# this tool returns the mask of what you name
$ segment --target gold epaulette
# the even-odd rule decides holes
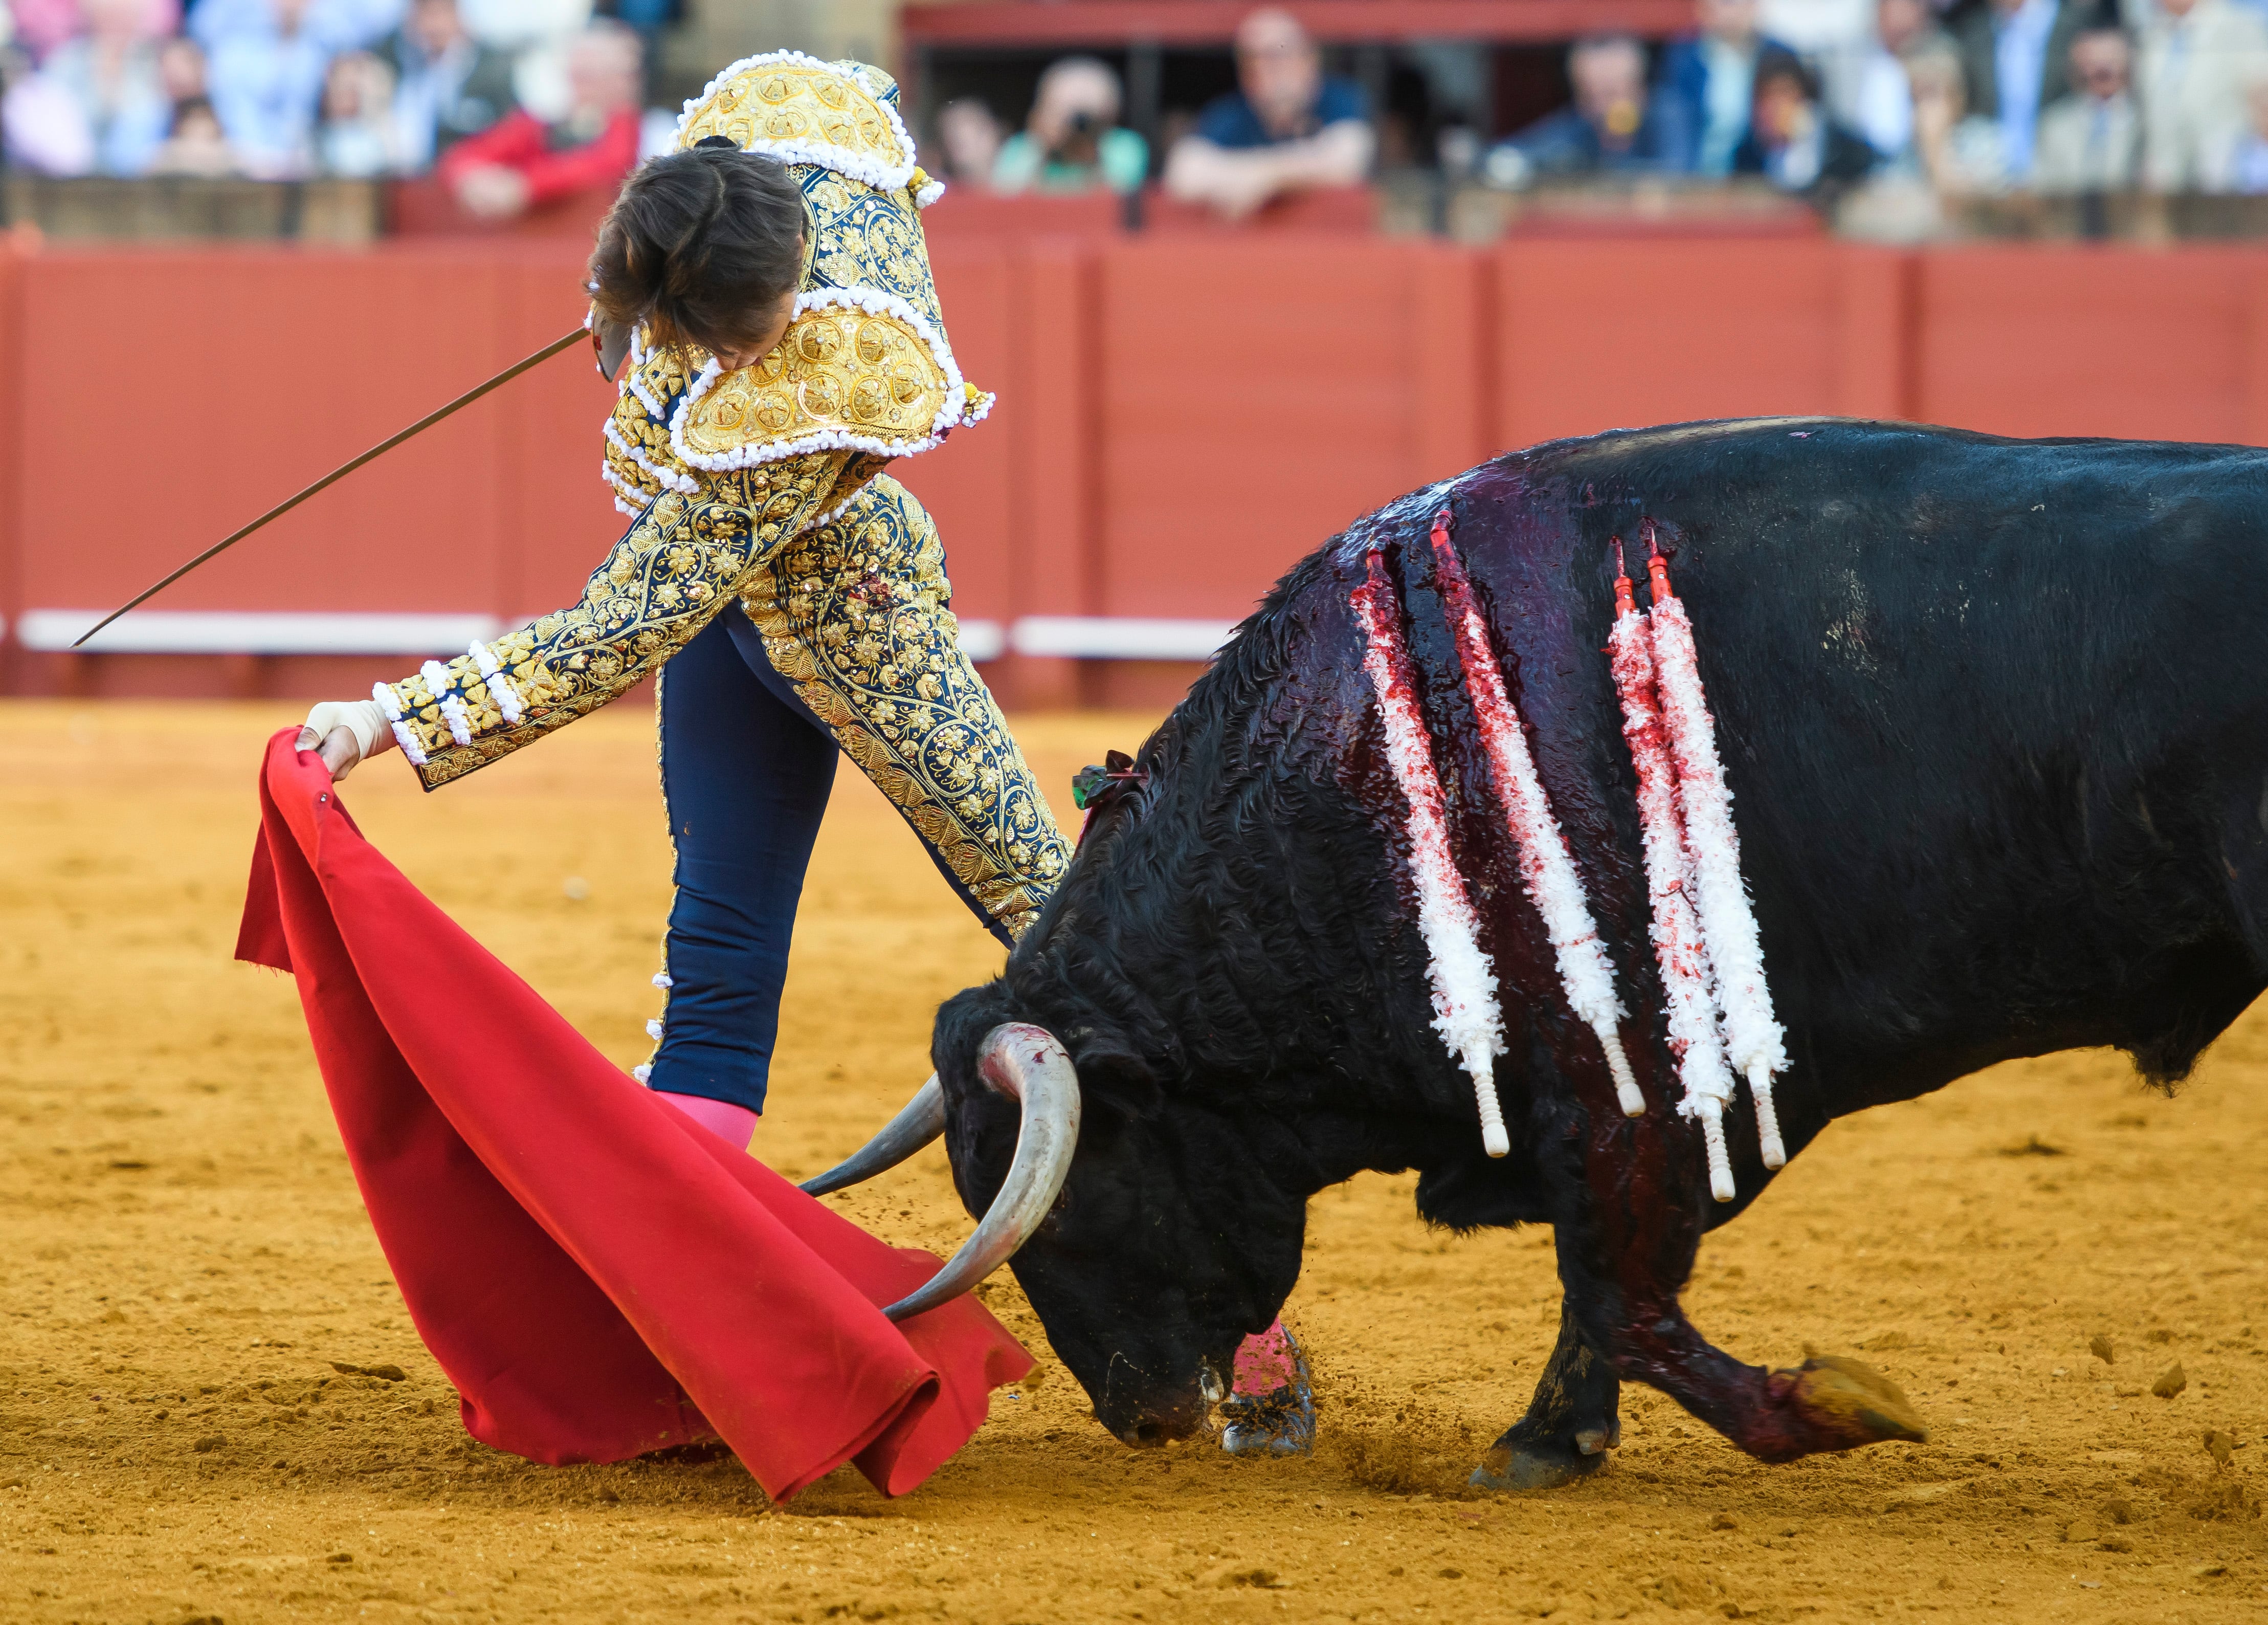
[[[994,398],[964,380],[944,332],[918,211],[941,190],[918,168],[889,75],[862,63],[826,63],[797,52],[772,52],[736,62],[686,106],[675,137],[681,149],[715,135],[788,164],[811,210],[806,268],[786,336],[759,363],[725,373],[708,357],[678,358],[634,344],[617,405],[607,426],[606,476],[622,507],[634,513],[666,491],[689,494],[702,476],[818,452],[852,450],[874,466],[937,447],[952,429],[981,421]]]

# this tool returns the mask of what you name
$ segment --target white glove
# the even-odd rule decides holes
[[[312,707],[296,743],[300,750],[319,750],[335,782],[343,779],[363,760],[382,752],[395,742],[388,720],[374,700],[321,703]]]

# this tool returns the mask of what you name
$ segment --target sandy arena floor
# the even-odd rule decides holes
[[[1608,1474],[1524,1500],[1469,1495],[1465,1471],[1522,1406],[1551,1339],[1556,1302],[1546,1233],[1447,1239],[1415,1222],[1409,1179],[1367,1177],[1318,1197],[1297,1313],[1323,1369],[1322,1446],[1312,1461],[1234,1464],[1197,1444],[1138,1456],[1106,1437],[1053,1360],[928,1487],[887,1503],[847,1470],[775,1511],[732,1459],[545,1469],[472,1445],[401,1309],[336,1145],[290,982],[228,960],[255,822],[252,782],[261,741],[296,707],[0,705],[0,1621],[558,1620],[971,1621],[1635,1618],[2259,1621],[2268,1606],[2268,1021],[2256,1009],[2175,1101],[2146,1095],[2115,1055],[2081,1054],[1998,1068],[1926,1100],[1838,1125],[1705,1254],[1691,1299],[1700,1325],[1742,1357],[1791,1363],[1808,1343],[1875,1361],[1911,1392],[1934,1430],[1931,1444],[1760,1467],[1646,1390],[1625,1391],[1625,1444]],[[430,800],[388,759],[347,787],[364,828],[433,896],[626,1066],[641,1057],[667,874],[647,719],[595,717],[526,756]],[[932,1006],[998,962],[879,796],[846,772],[806,896],[762,1158],[801,1178],[856,1145],[921,1079]],[[965,1230],[938,1149],[845,1205],[873,1230],[946,1250]],[[1022,730],[1048,787],[1144,730],[1128,717],[1033,720]],[[1038,1352],[1042,1335],[1005,1274],[989,1301]]]

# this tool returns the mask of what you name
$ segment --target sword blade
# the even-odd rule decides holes
[[[545,360],[589,336],[586,329],[580,326],[342,465],[165,576],[82,634],[70,646],[75,649],[117,619],[224,551],[365,464],[473,403]]]

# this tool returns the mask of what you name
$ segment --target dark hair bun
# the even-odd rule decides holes
[[[696,345],[711,351],[745,349],[770,332],[780,304],[800,281],[807,215],[802,195],[784,166],[771,158],[742,151],[726,137],[710,137],[682,151],[652,159],[631,176],[602,225],[589,266],[593,305],[602,321],[622,329],[646,325],[657,343]]]

